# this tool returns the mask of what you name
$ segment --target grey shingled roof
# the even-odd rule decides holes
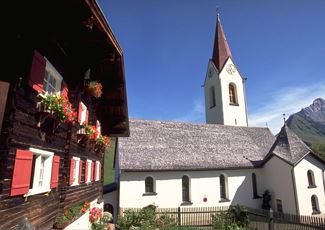
[[[178,122],[174,122],[130,119],[130,137],[126,138],[119,138],[119,154],[120,166],[122,170],[180,170],[184,169],[191,170],[210,169],[233,168],[254,167],[266,156],[275,140],[275,138],[268,128],[239,127],[209,124],[195,124]]]
[[[278,156],[293,165],[300,161],[305,155],[311,152],[310,148],[285,124],[277,136],[276,140],[265,159],[267,159],[273,154]]]

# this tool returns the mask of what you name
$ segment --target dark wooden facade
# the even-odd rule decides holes
[[[80,100],[84,102],[89,110],[89,121],[93,123],[99,120],[102,125],[102,133],[111,136],[129,136],[125,81],[122,51],[95,0],[56,0],[47,2],[41,1],[28,1],[6,7],[16,17],[12,21],[9,30],[4,33],[8,41],[7,45],[10,51],[4,65],[7,74],[0,77],[0,225],[0,229],[12,229],[25,218],[38,228],[47,229],[51,228],[58,214],[80,202],[98,200],[102,200],[102,180],[85,183],[85,165],[82,166],[81,181],[80,185],[74,186],[69,186],[70,169],[70,161],[72,157],[78,157],[84,162],[88,159],[101,162],[103,168],[103,150],[97,152],[91,144],[81,145],[77,139],[78,124],[63,123],[54,131],[46,125],[38,127],[37,92],[29,84],[32,62],[35,51],[46,57],[61,74],[69,89],[68,98],[76,109]],[[47,193],[31,195],[26,198],[22,195],[11,196],[13,174],[17,149],[24,150],[35,148],[51,152],[60,157],[58,186]],[[85,92],[84,87],[86,81],[85,74],[90,69],[90,80],[97,80],[103,84],[103,96],[96,100]]]

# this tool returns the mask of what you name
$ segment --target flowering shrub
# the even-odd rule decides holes
[[[97,222],[101,219],[102,215],[102,209],[95,207],[93,207],[90,211],[89,215],[89,219],[91,223],[93,223]]]
[[[108,228],[108,224],[113,222],[113,217],[111,213],[107,212],[103,212],[103,214],[101,218],[96,222],[93,222],[91,228],[92,226],[92,230],[97,230],[110,229],[112,228]]]
[[[97,144],[102,147],[105,148],[109,147],[110,145],[110,138],[107,136],[103,135],[99,135],[96,140],[96,144]]]
[[[102,216],[101,220],[104,224],[111,223],[113,221],[113,217],[111,213],[109,212],[103,212],[103,216]]]
[[[90,94],[96,98],[99,98],[102,94],[102,88],[103,88],[101,83],[99,83],[96,81],[93,81],[89,82],[89,84],[87,88],[87,90]]]
[[[98,146],[105,148],[109,147],[110,145],[110,138],[107,136],[99,134],[98,136],[98,132],[95,125],[89,125],[83,124],[83,126],[85,130],[85,132],[89,140],[94,140]]]
[[[85,203],[80,203],[80,204],[73,207],[67,210],[66,210],[56,218],[55,224],[58,228],[60,225],[64,225],[70,223],[77,218],[86,212],[90,207],[90,203],[88,202],[83,202]]]
[[[39,94],[41,105],[42,105],[46,108],[45,109],[56,115],[58,119],[62,122],[75,122],[76,120],[77,114],[72,107],[71,103],[64,97],[60,95],[55,94],[46,92],[45,94],[41,93]]]
[[[85,213],[90,207],[90,203],[89,202],[85,202],[82,207],[81,210],[82,213]]]
[[[89,125],[83,124],[84,129],[85,127],[85,132],[88,138],[88,139],[92,140],[96,140],[97,134],[96,126],[92,125]]]

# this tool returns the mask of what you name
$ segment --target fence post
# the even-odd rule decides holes
[[[269,213],[269,228],[267,229],[271,230],[274,230],[274,214],[272,208],[270,208]]]
[[[178,220],[177,223],[178,221],[178,226],[181,226],[181,209],[182,208],[178,207],[178,213],[177,211],[178,216]]]

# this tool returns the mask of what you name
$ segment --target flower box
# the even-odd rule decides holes
[[[90,81],[86,87],[85,89],[88,94],[96,98],[100,98],[102,94],[102,84],[96,81]]]
[[[85,202],[66,210],[57,217],[55,222],[53,225],[53,229],[63,229],[78,219],[88,211],[90,207],[90,203],[89,202]]]

